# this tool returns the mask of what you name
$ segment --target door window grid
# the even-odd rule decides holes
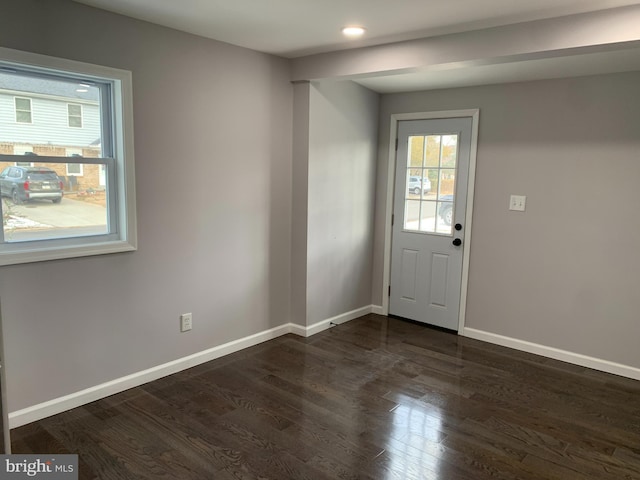
[[[455,202],[455,181],[457,165],[459,134],[446,134],[409,137],[406,180],[404,219],[404,230],[425,233],[448,235],[452,235],[452,225]]]

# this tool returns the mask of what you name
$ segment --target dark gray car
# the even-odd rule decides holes
[[[55,203],[59,203],[63,197],[63,185],[55,171],[46,167],[33,167],[11,166],[4,169],[0,175],[0,195],[11,197],[14,203],[18,204],[29,200],[40,199],[51,200]]]
[[[453,216],[453,205],[454,195],[442,195],[439,200],[444,203],[440,203],[439,211],[439,215],[447,226],[449,226],[452,224]]]

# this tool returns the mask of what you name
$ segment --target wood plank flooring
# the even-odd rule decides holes
[[[289,335],[12,431],[14,453],[79,453],[81,479],[296,479],[422,479],[455,480],[514,479],[525,480],[640,479],[640,382],[607,374],[465,338],[398,319],[369,315],[306,339]]]

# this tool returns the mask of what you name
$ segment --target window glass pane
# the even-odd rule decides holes
[[[455,169],[440,169],[439,192],[439,199],[446,195],[453,195],[455,192],[455,177],[456,173]]]
[[[441,138],[439,135],[432,135],[426,137],[426,145],[425,166],[430,167],[437,167],[439,166]]]
[[[425,178],[428,180],[429,192],[422,198],[432,200],[436,200],[437,196],[439,181],[438,172],[440,171],[437,169],[425,169]]]
[[[31,112],[27,111],[21,111],[17,110],[16,113],[16,122],[21,123],[31,123]]]
[[[444,168],[455,168],[456,166],[457,155],[458,139],[458,134],[453,134],[451,135],[443,135],[442,140],[442,151],[441,166]]]
[[[82,108],[80,105],[70,104],[68,106],[69,115],[72,116],[80,116],[82,112]]]
[[[424,150],[424,136],[409,136],[409,144],[407,164],[408,167],[422,167],[423,162]]]
[[[21,176],[5,175],[6,169],[0,175],[0,188],[2,192],[2,202],[4,241],[8,243],[36,240],[62,238],[103,234],[108,233],[107,196],[105,185],[101,183],[104,179],[100,172],[104,165],[96,164],[75,164],[85,174],[81,177],[64,175],[70,164],[59,164],[49,163],[45,166],[39,164],[33,167],[15,168],[20,171]]]
[[[438,207],[437,224],[436,229],[438,233],[450,235],[452,234],[453,205],[453,202],[438,202],[437,209]]]
[[[404,230],[419,230],[420,214],[420,200],[405,200]]]
[[[431,193],[433,189],[432,184],[430,180],[430,174],[428,169],[423,169],[421,173],[422,187],[422,199],[427,198],[433,193]]]
[[[68,104],[68,112],[69,116],[68,121],[70,127],[78,128],[82,128],[82,108],[80,105]]]
[[[32,123],[31,108],[31,103],[30,99],[22,98],[15,98],[16,122],[21,123]]]
[[[420,231],[432,233],[435,232],[435,227],[436,202],[432,201],[423,201],[421,210]]]
[[[429,198],[435,200],[439,190],[440,186],[440,170],[436,168],[431,170],[430,170],[429,174],[431,186],[431,194]]]
[[[4,145],[1,153],[10,155],[18,153],[12,151],[17,144],[25,144],[31,146],[33,152],[39,155],[66,157],[68,149],[82,149],[84,157],[102,157],[101,94],[100,84],[89,85],[80,81],[49,76],[41,76],[20,72],[12,73],[0,71],[0,91],[8,93],[6,97],[0,93],[0,112],[2,108],[2,103],[15,97],[16,121],[7,121],[6,117],[0,116],[0,144]]]
[[[15,100],[16,110],[26,111],[30,111],[31,109],[31,104],[29,99],[23,98],[16,98]]]
[[[83,174],[83,165],[81,164],[67,164],[66,169],[66,171],[67,175],[71,175],[78,176]]]
[[[408,169],[407,172],[407,192],[407,198],[415,199],[419,199],[423,193],[425,194],[429,192],[431,188],[428,178],[421,176],[427,173],[421,169]],[[417,174],[413,173],[417,171]]]

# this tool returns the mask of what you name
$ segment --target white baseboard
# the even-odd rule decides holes
[[[284,335],[289,333],[293,333],[304,337],[308,337],[327,329],[333,324],[341,324],[372,312],[374,306],[366,306],[317,323],[308,327],[290,323],[215,347],[160,365],[98,385],[13,412],[9,412],[9,428],[15,428],[89,403],[149,382],[184,370]]]
[[[341,314],[306,327],[302,327],[295,324],[296,330],[292,329],[291,333],[294,333],[304,337],[309,337],[330,328],[334,324],[338,325],[355,319],[367,314],[372,313],[373,306],[369,305],[352,311]]]
[[[20,410],[9,413],[9,428],[15,428],[86,404],[172,374],[278,337],[291,332],[291,324],[287,324],[268,330],[200,352],[154,367],[61,397]]]
[[[463,336],[535,354],[589,368],[637,380],[640,380],[640,369],[638,368],[559,349],[543,345],[470,328],[464,328],[462,334]]]
[[[372,309],[371,313],[379,315],[385,315],[384,308],[381,306],[376,305],[372,305]]]
[[[292,333],[298,335],[298,336],[307,337],[307,327],[292,323],[288,324],[290,325],[289,333]]]

